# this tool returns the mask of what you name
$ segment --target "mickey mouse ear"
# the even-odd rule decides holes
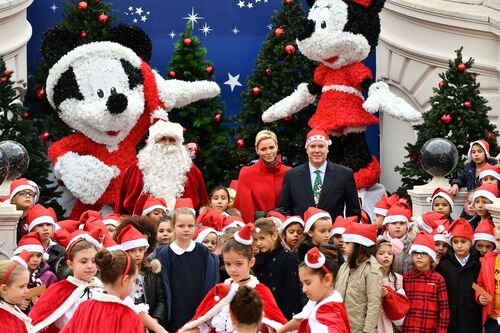
[[[152,53],[152,44],[151,40],[148,36],[142,29],[137,26],[133,25],[119,25],[110,29],[108,37],[109,41],[115,42],[120,44],[131,49],[143,60],[147,62],[151,59]]]
[[[67,28],[60,26],[55,26],[47,31],[44,35],[42,42],[41,49],[42,54],[44,58],[48,65],[52,67],[60,58],[73,49],[78,46],[81,42],[81,38],[75,33]]]

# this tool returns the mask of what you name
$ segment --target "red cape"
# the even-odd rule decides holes
[[[29,333],[25,323],[15,315],[4,309],[0,308],[0,332],[21,333]]]
[[[30,311],[29,316],[32,320],[33,326],[39,323],[57,310],[72,293],[77,287],[76,285],[72,283],[67,280],[62,280],[50,286],[41,296]]]
[[[326,327],[328,333],[350,333],[351,331],[347,315],[344,304],[339,302],[329,302],[320,306],[315,313],[314,319],[308,318],[301,321],[298,331],[298,333],[312,333],[317,332],[319,327],[323,328],[322,333]]]

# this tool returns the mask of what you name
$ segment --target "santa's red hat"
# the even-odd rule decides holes
[[[351,223],[347,229],[344,232],[342,237],[343,237],[344,242],[349,243],[356,243],[368,247],[375,245],[377,238],[377,229],[376,225],[371,224]]]
[[[470,143],[470,147],[467,155],[470,161],[471,157],[472,146],[475,144],[476,144],[482,147],[485,152],[486,156],[486,158],[490,158],[490,154],[489,151],[490,149],[489,144],[487,141],[483,140],[477,140],[475,141]]]
[[[191,210],[196,217],[196,211],[195,211],[193,202],[191,198],[178,198],[175,203],[174,210],[180,208],[187,208]]]
[[[62,220],[64,221],[60,221],[56,224],[58,224],[59,228],[63,229],[71,233],[81,228],[83,228],[83,225],[80,224],[80,221],[74,220]]]
[[[306,137],[306,141],[305,145],[306,149],[307,147],[311,142],[316,141],[321,141],[329,145],[332,143],[326,131],[322,129],[318,128],[313,128],[313,129],[309,131]]]
[[[413,243],[410,248],[410,253],[419,252],[425,253],[429,255],[435,262],[436,258],[436,246],[435,248],[434,238],[430,235],[423,232],[420,232],[416,237]]]
[[[341,216],[338,216],[335,220],[331,234],[332,236],[336,234],[343,234],[350,225],[352,223],[358,223],[358,218],[355,216],[347,217],[345,218]]]
[[[383,195],[381,199],[375,204],[374,210],[373,210],[375,214],[385,216],[387,215],[388,211],[391,207],[393,205],[398,202],[400,198],[397,194],[394,194],[389,197],[386,196],[388,195]]]
[[[385,218],[384,217],[383,225],[385,225],[389,223],[401,222],[405,222],[408,224],[410,223],[412,215],[412,211],[408,204],[404,202],[400,201],[399,201],[390,208]]]
[[[205,226],[213,228],[219,232],[222,230],[225,221],[228,217],[227,213],[222,210],[214,209],[205,209],[198,217],[196,220],[196,224]]]
[[[491,176],[495,178],[500,181],[500,166],[496,165],[492,165],[488,163],[486,163],[480,170],[479,174],[479,178],[480,180],[485,177],[487,176]]]
[[[102,242],[103,247],[107,249],[109,251],[115,251],[120,250],[125,251],[125,249],[119,244],[115,242],[111,236],[107,233],[104,234],[103,244]]]
[[[18,178],[12,182],[10,186],[9,202],[10,204],[12,200],[15,195],[24,190],[30,190],[34,192],[33,203],[37,203],[39,196],[39,189],[36,183],[32,181],[25,178]]]
[[[164,137],[170,137],[176,139],[176,145],[182,144],[184,140],[183,135],[184,128],[180,124],[168,121],[162,120],[160,119],[150,126],[149,131],[148,139],[148,144],[156,143],[160,139]]]
[[[304,258],[304,262],[306,266],[312,269],[318,269],[323,267],[325,268],[327,273],[331,273],[324,265],[326,261],[326,257],[321,253],[317,247],[312,247],[306,254]]]
[[[143,234],[131,225],[127,225],[127,226],[123,228],[116,238],[117,243],[118,243],[123,247],[125,251],[135,248],[140,247],[146,247],[146,250],[149,246],[149,243]]]
[[[475,242],[481,240],[489,241],[496,245],[496,239],[494,235],[494,229],[495,227],[492,221],[488,220],[482,220],[477,227],[474,232],[474,237],[473,241]]]
[[[30,232],[22,237],[19,242],[14,252],[14,256],[20,253],[25,250],[30,252],[33,253],[45,253],[45,247],[42,242],[40,234],[37,232]]]
[[[39,204],[35,204],[27,210],[27,215],[28,231],[31,231],[36,225],[47,223],[53,225],[55,229],[59,228],[56,223],[55,212],[50,208],[48,209],[43,206]]]
[[[448,229],[449,235],[450,233],[450,238],[457,237],[465,238],[468,239],[473,240],[474,236],[474,232],[472,227],[468,221],[463,218],[459,218],[452,223]]]
[[[493,202],[499,195],[498,186],[494,184],[482,184],[473,194],[473,200],[474,202],[476,198],[481,197],[487,198],[489,200]]]
[[[286,217],[282,214],[276,211],[269,211],[266,216],[266,218],[272,219],[276,226],[279,226],[285,221]]]
[[[246,225],[245,224],[242,218],[238,216],[228,216],[224,221],[223,227],[222,230],[223,232],[226,228],[233,227],[237,227],[242,228]]]
[[[410,302],[408,298],[404,295],[395,291],[389,287],[385,287],[388,293],[383,298],[383,304],[382,302],[384,313],[390,321],[398,321],[403,320],[409,310],[410,306]]]
[[[85,210],[80,216],[79,220],[82,225],[86,223],[90,218],[101,218],[101,214],[99,211],[91,210]]]
[[[142,216],[144,216],[152,212],[156,209],[160,209],[164,211],[167,215],[169,211],[166,201],[162,198],[151,197],[147,197],[149,198],[145,201],[144,206],[142,212]]]
[[[213,228],[205,226],[200,226],[195,232],[193,236],[193,240],[197,243],[202,243],[204,239],[209,235],[207,234],[213,233],[217,236],[218,236],[218,232]]]
[[[105,226],[108,225],[112,225],[116,227],[118,227],[120,224],[121,218],[121,214],[111,213],[104,216],[102,221]]]
[[[234,238],[237,242],[242,244],[245,245],[252,245],[253,241],[252,234],[255,230],[255,228],[253,224],[252,223],[248,223],[234,234]]]
[[[304,229],[304,222],[300,216],[288,216],[283,223],[281,223],[280,227],[280,231],[284,231],[289,225],[293,223],[297,223],[300,224]]]
[[[430,211],[416,218],[416,221],[418,225],[420,230],[424,231],[429,234],[431,234],[433,230],[439,226],[440,225],[444,224],[444,221],[448,221],[448,220],[444,214]]]
[[[30,261],[32,254],[32,253],[26,250],[24,250],[18,254],[13,256],[10,260],[20,265],[26,269],[28,268],[28,262]]]
[[[451,210],[453,210],[454,202],[454,200],[451,194],[447,191],[443,189],[438,187],[439,188],[436,188],[431,197],[427,199],[430,203],[431,201],[431,205],[433,204],[435,199],[439,197],[440,197],[446,200],[449,204],[451,208]]]
[[[331,219],[331,217],[329,213],[325,211],[315,207],[310,207],[305,211],[304,215],[304,219],[305,223],[304,232],[308,232],[316,221],[321,218],[327,218]]]

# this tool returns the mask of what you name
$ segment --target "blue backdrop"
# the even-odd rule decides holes
[[[121,19],[120,23],[135,23],[148,33],[153,42],[153,56],[150,63],[160,74],[164,75],[180,32],[184,31],[186,23],[191,19],[195,32],[207,49],[206,59],[212,61],[214,65],[216,82],[221,86],[222,94],[221,98],[227,104],[227,114],[236,114],[241,110],[240,93],[246,89],[245,78],[252,73],[257,55],[267,34],[271,32],[271,18],[276,10],[282,6],[282,0],[139,0],[123,0],[113,2],[114,15]],[[61,20],[65,1],[57,0],[36,0],[28,9],[28,19],[33,27],[33,35],[28,45],[28,65],[31,69],[41,57],[39,49],[43,33]],[[379,147],[378,126],[367,130],[371,152],[378,156]],[[235,85],[232,91],[230,84],[225,84],[230,76],[238,76],[238,81],[242,86]],[[375,74],[375,58],[373,54],[365,61]],[[304,9],[309,9],[304,2]]]

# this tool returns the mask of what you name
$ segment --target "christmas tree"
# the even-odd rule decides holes
[[[19,96],[14,87],[14,83],[12,79],[13,72],[6,68],[4,60],[0,57],[0,141],[9,140],[17,141],[25,147],[29,154],[30,160],[28,170],[21,176],[36,182],[39,187],[41,192],[39,202],[44,205],[49,206],[54,208],[58,214],[62,214],[62,209],[58,204],[56,200],[59,195],[56,191],[56,187],[51,185],[47,177],[50,171],[50,164],[44,152],[45,148],[41,140],[45,134],[43,131],[39,137],[38,130],[34,125],[33,121],[29,119],[27,108],[23,106],[19,100]]]
[[[224,123],[225,104],[217,98],[213,98],[200,101],[179,109],[173,109],[169,114],[169,120],[179,123],[185,128],[184,139],[194,156],[194,162],[202,172],[208,189],[222,183],[224,179],[224,172],[229,155],[222,147],[227,147],[229,143],[228,131]],[[189,22],[185,31],[175,45],[175,51],[169,63],[167,71],[167,78],[189,81],[204,80],[214,80],[214,68],[211,62],[204,59],[207,50],[201,46],[201,41],[192,34],[192,28]]]
[[[279,148],[285,164],[295,166],[305,161],[307,157],[304,151],[304,141],[309,128],[307,124],[315,109],[314,104],[290,117],[268,124],[262,123],[261,116],[264,110],[292,93],[300,82],[312,82],[313,72],[316,64],[299,53],[295,43],[297,35],[295,30],[305,15],[303,7],[300,0],[285,0],[281,9],[276,11],[272,19],[272,32],[267,35],[262,48],[256,61],[256,68],[246,81],[247,90],[242,93],[243,107],[236,120],[232,135],[233,141],[228,149],[232,155],[232,167],[228,169],[226,179],[237,179],[240,168],[257,157],[253,144],[256,134],[263,129],[269,129],[276,133],[279,141]]]
[[[487,113],[491,108],[487,105],[487,101],[480,93],[479,89],[480,85],[477,81],[478,74],[470,70],[475,62],[472,58],[464,62],[462,56],[462,47],[456,51],[456,58],[449,61],[448,70],[444,73],[438,74],[441,79],[437,88],[433,89],[434,95],[430,99],[431,109],[423,114],[423,123],[413,126],[417,133],[417,140],[415,144],[406,144],[409,160],[405,161],[402,166],[394,169],[402,175],[402,184],[398,191],[399,195],[406,195],[407,191],[415,186],[427,183],[432,178],[421,166],[419,162],[420,149],[424,143],[433,138],[446,138],[455,144],[461,157],[458,165],[448,177],[454,180],[463,168],[470,142],[481,139],[486,140],[490,145],[490,152],[493,157],[498,151],[496,140],[497,135],[496,126],[489,121]]]

